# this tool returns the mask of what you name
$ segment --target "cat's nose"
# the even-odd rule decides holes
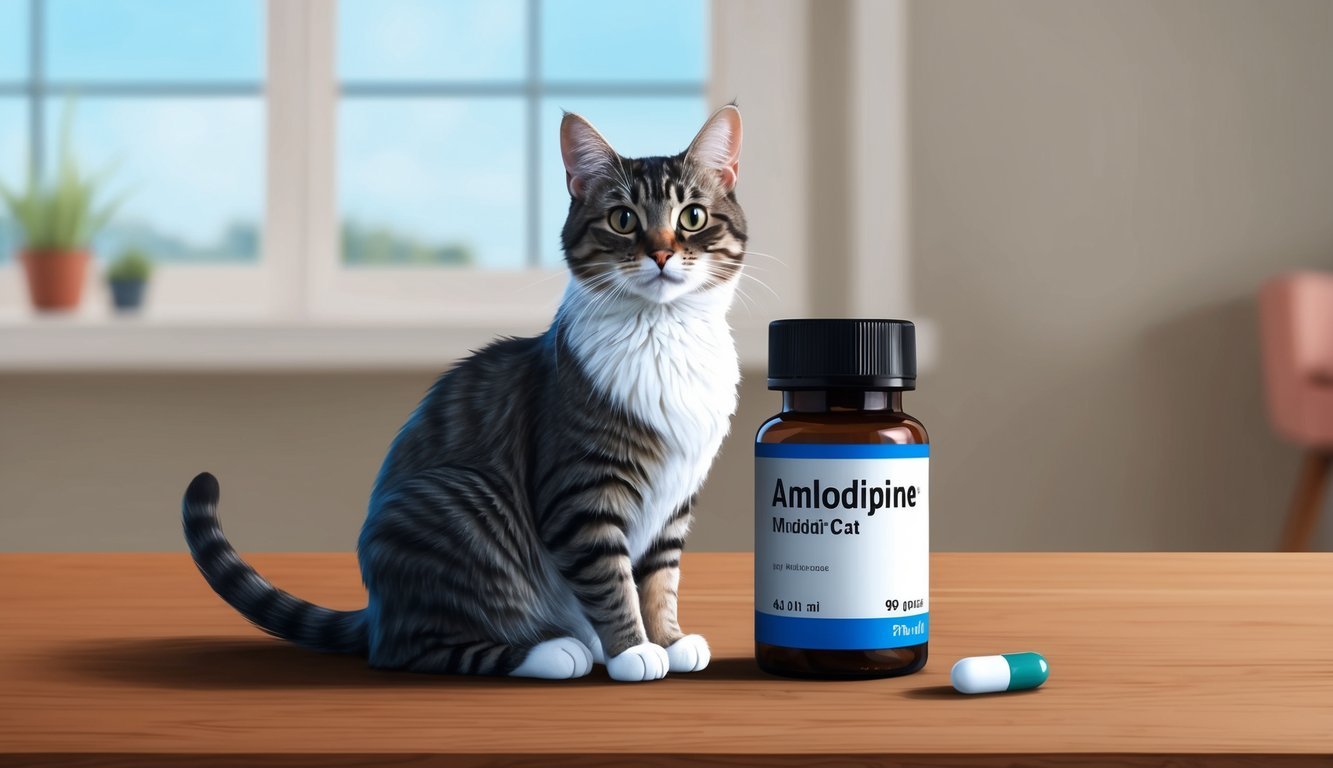
[[[651,253],[651,257],[658,266],[660,270],[664,270],[667,262],[673,254],[673,251],[669,250],[656,250]]]

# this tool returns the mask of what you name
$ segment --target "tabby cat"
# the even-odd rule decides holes
[[[729,105],[711,115],[686,151],[671,157],[622,158],[582,116],[565,114],[559,138],[572,203],[561,235],[570,281],[552,325],[540,337],[498,340],[440,376],[393,442],[373,489],[357,550],[369,607],[340,612],[311,604],[274,587],[243,561],[221,531],[217,515],[219,485],[208,472],[196,477],[183,496],[184,535],[203,577],[222,598],[263,631],[314,650],[364,654],[374,667],[428,672],[576,679],[603,663],[612,679],[637,682],[705,668],[711,657],[705,638],[683,631],[677,617],[680,554],[692,519],[691,505],[726,432],[736,405],[739,365],[725,316],[733,299],[747,236],[745,218],[735,196],[742,131],[739,110]]]

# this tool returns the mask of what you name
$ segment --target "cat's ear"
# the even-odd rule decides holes
[[[733,189],[738,180],[739,162],[742,140],[742,127],[740,113],[736,105],[726,105],[712,114],[692,142],[685,155],[696,163],[719,172],[724,186],[728,190]]]
[[[577,114],[566,112],[563,117],[560,132],[560,144],[562,157],[566,171],[567,187],[572,197],[581,198],[591,179],[610,173],[614,163],[618,162],[619,156],[601,134],[585,119]]]

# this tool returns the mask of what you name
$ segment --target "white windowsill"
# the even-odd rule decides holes
[[[542,332],[550,320],[508,324],[447,321],[399,321],[301,320],[137,317],[37,317],[0,314],[0,373],[47,372],[231,372],[445,370],[457,360],[500,336],[531,336]],[[749,370],[767,367],[767,324],[733,316],[733,331],[742,365]],[[919,371],[930,371],[936,358],[938,341],[934,322],[916,317]]]
[[[193,371],[203,372],[409,370],[444,370],[461,357],[502,335],[531,336],[542,332],[550,321],[519,323],[462,323],[455,321],[306,321],[298,320],[135,317],[21,317],[0,315],[0,372]],[[738,351],[745,367],[764,366],[766,358],[766,327],[749,323],[734,328]]]

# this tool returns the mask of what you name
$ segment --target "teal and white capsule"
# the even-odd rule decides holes
[[[967,657],[960,660],[951,668],[951,681],[954,688],[963,694],[971,694],[1026,690],[1041,686],[1048,678],[1049,666],[1046,660],[1039,654],[1031,652],[998,655]]]

